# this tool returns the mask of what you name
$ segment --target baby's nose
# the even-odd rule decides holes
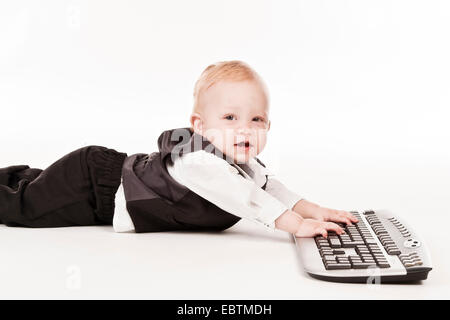
[[[250,135],[252,133],[252,129],[250,128],[245,127],[241,127],[239,128],[238,128],[236,132],[238,133],[236,134],[241,134]]]

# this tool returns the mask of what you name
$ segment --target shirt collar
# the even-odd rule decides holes
[[[259,173],[263,175],[274,175],[270,170],[260,164],[255,158],[251,158],[248,163],[250,167],[254,170],[258,170]]]

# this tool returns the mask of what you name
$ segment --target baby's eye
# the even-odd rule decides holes
[[[262,121],[263,123],[264,119],[260,117],[256,117],[252,119],[255,120],[256,118],[256,121]]]
[[[233,120],[234,116],[232,115],[228,115],[224,117],[225,119],[229,120]]]

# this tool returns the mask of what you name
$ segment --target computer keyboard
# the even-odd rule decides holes
[[[311,238],[298,238],[294,236],[295,242],[304,270],[312,277],[323,280],[341,282],[396,283],[423,280],[427,279],[428,273],[432,269],[431,258],[424,242],[403,220],[386,210],[351,211],[351,213],[358,218],[359,222],[348,226],[342,223],[336,223],[344,228],[345,233],[339,235],[334,232],[328,232],[328,237],[318,236]]]

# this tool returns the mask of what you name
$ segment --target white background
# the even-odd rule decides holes
[[[238,59],[247,62],[263,77],[270,90],[272,125],[266,148],[259,156],[287,185],[310,200],[324,206],[346,210],[387,208],[405,218],[428,243],[434,264],[428,280],[419,285],[394,287],[399,291],[362,289],[336,292],[337,285],[313,280],[302,274],[290,237],[283,233],[271,234],[244,221],[229,230],[227,236],[209,235],[215,248],[204,247],[204,234],[175,234],[115,235],[110,228],[72,228],[37,230],[0,227],[1,270],[28,280],[17,283],[12,275],[0,290],[1,297],[63,297],[228,298],[371,298],[447,298],[450,287],[448,241],[450,173],[449,126],[450,110],[450,3],[446,1],[379,0],[373,1],[235,1],[106,1],[3,1],[0,7],[0,168],[19,163],[43,169],[69,152],[86,145],[102,145],[130,154],[156,152],[156,140],[162,130],[188,126],[194,83],[205,67],[217,61]],[[71,291],[66,284],[71,266],[79,267],[85,276],[80,288]],[[173,254],[174,247],[179,256],[188,260],[192,253],[200,263],[171,270],[164,261],[178,261]],[[101,275],[107,264],[117,266],[103,279]],[[272,279],[261,285],[262,277]],[[80,256],[69,248],[78,248]],[[95,252],[104,252],[102,260]],[[237,244],[231,250],[227,243]],[[154,247],[156,242],[167,245]]]

